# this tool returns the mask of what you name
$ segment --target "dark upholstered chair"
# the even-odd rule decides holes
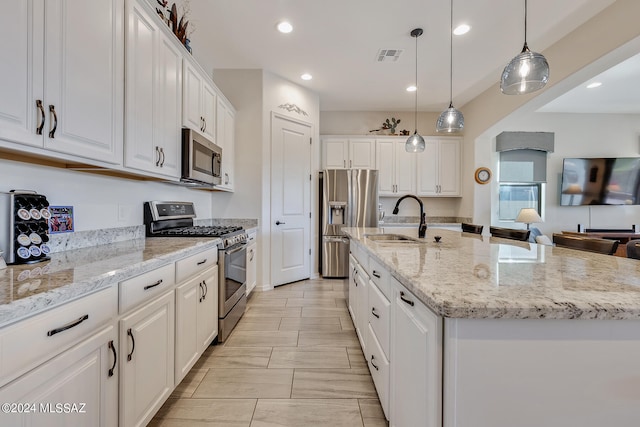
[[[476,234],[482,234],[483,229],[483,225],[479,225],[464,223],[461,224],[462,227],[462,231],[465,232]]]
[[[521,241],[528,241],[530,233],[530,230],[514,229],[498,227],[490,226],[490,232],[493,237],[497,237]]]
[[[613,255],[617,250],[619,242],[615,240],[604,239],[575,236],[576,235],[561,234],[553,233],[553,241],[556,246],[581,250],[609,255]]]
[[[626,250],[627,258],[640,259],[640,242],[639,238],[634,240],[630,240],[630,241],[626,243]]]

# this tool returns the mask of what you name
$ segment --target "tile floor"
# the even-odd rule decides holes
[[[340,427],[369,427],[388,426],[379,403],[375,389],[346,307],[343,280],[308,280],[284,286],[265,292],[253,292],[250,296],[245,314],[225,344],[210,347],[160,410],[149,426],[156,427],[226,426],[265,427],[273,426],[286,427],[323,426]]]

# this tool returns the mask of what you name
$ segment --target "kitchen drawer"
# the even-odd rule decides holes
[[[374,284],[370,280],[370,285],[368,291],[368,299],[369,303],[368,316],[368,320],[379,342],[386,357],[389,358],[390,353],[389,350],[390,310],[391,303]]]
[[[175,285],[175,262],[164,266],[132,278],[119,283],[119,310],[120,314],[124,313],[141,303],[150,301],[156,296],[171,288]]]
[[[362,279],[363,279],[368,282],[370,278],[368,273],[362,264],[356,262],[355,267],[356,265],[357,273]],[[365,309],[365,307],[362,308]]]
[[[180,283],[192,276],[193,276],[217,264],[218,252],[217,248],[213,248],[207,250],[180,260],[176,261],[175,265],[176,271],[175,275],[176,277],[176,283]]]
[[[363,249],[355,243],[351,242],[350,245],[350,251],[356,259],[360,265],[361,265],[366,269],[368,270],[368,257]]]
[[[390,381],[390,367],[389,360],[386,358],[371,326],[369,324],[368,329],[368,345],[366,355],[367,360],[373,381],[382,407],[386,418],[389,419],[389,403]]]
[[[390,276],[388,270],[376,259],[372,257],[369,257],[369,272],[371,279],[378,287],[389,301],[391,297]]]
[[[1,386],[57,355],[86,338],[89,334],[116,317],[117,313],[117,287],[113,286],[53,309],[0,330],[0,386]]]

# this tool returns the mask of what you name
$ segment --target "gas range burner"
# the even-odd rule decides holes
[[[188,227],[178,227],[166,229],[157,232],[156,235],[171,236],[183,236],[206,237],[222,237],[244,229],[239,226],[190,226]]]

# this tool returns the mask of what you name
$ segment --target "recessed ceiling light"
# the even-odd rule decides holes
[[[310,80],[312,79],[312,75],[307,73],[300,75],[301,79],[306,80]]]
[[[290,33],[293,29],[292,25],[288,22],[286,21],[282,21],[284,22],[280,22],[277,26],[278,31],[279,31],[282,33]]]
[[[602,85],[602,83],[600,82],[593,82],[585,86],[589,89],[596,88]]]
[[[469,25],[465,24],[462,24],[458,26],[453,30],[453,34],[457,35],[461,35],[465,34],[470,31],[471,27]]]
[[[417,90],[417,87],[413,85],[406,87],[406,91],[411,92],[413,92]]]

